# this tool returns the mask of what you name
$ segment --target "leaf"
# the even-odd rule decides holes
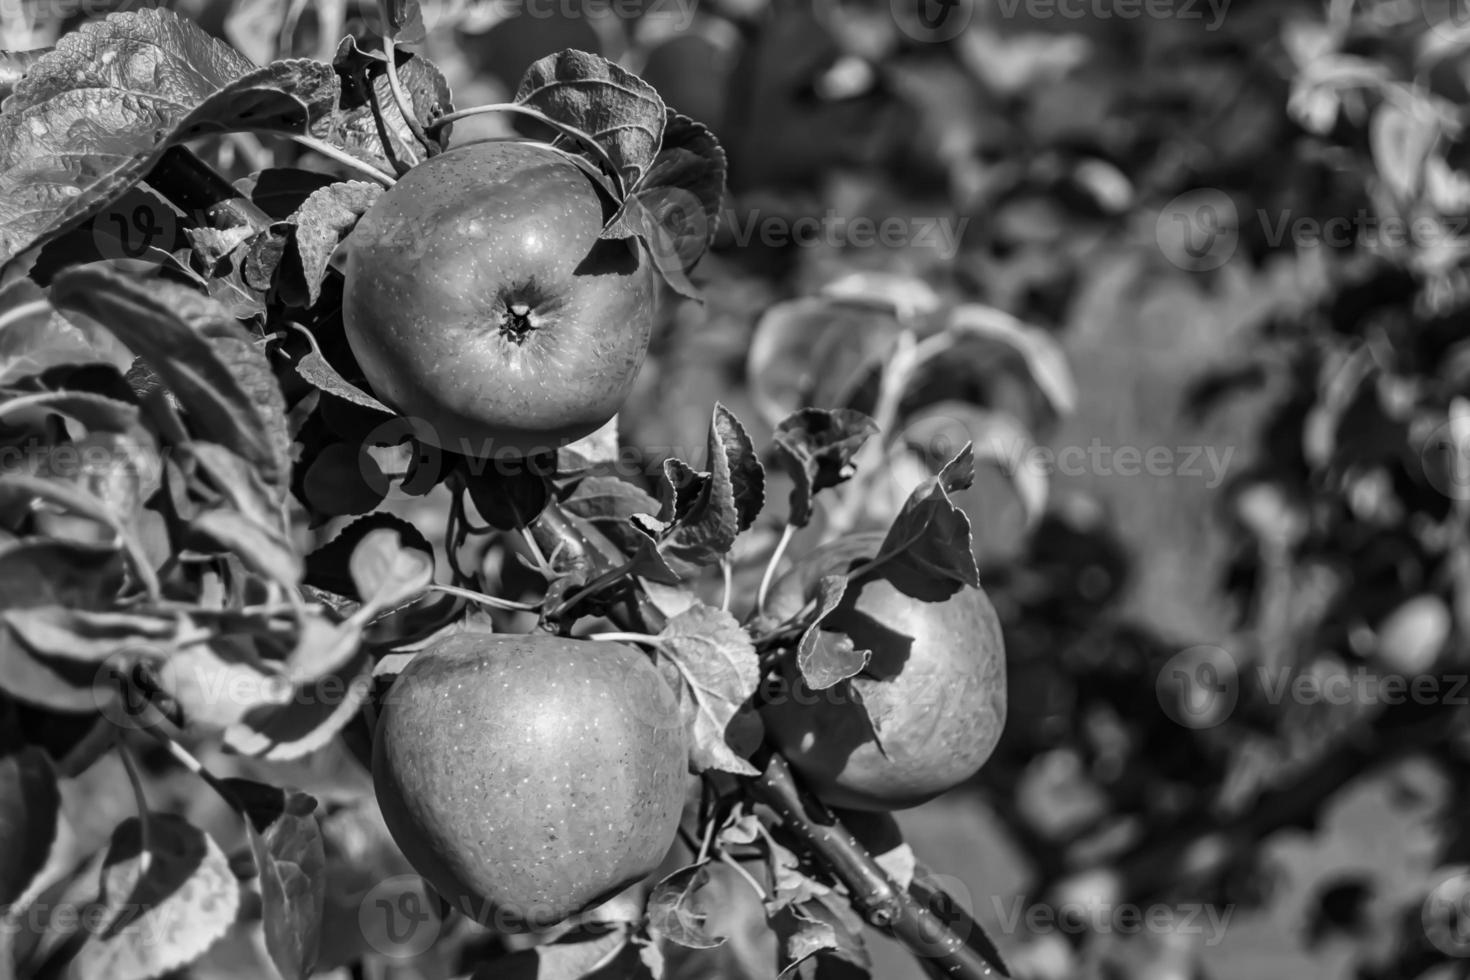
[[[555,457],[548,454],[515,461],[511,464],[484,465],[486,460],[469,459],[471,477],[467,482],[467,489],[476,509],[485,522],[500,530],[513,530],[526,527],[543,511],[551,496],[548,474],[554,469]]]
[[[936,467],[949,459],[958,448],[968,443],[972,444],[976,460],[992,462],[1010,479],[1023,506],[1028,524],[1036,522],[1044,513],[1049,491],[1045,468],[1033,464],[1035,446],[1028,431],[1016,418],[1004,412],[983,410],[967,403],[943,402],[926,408],[912,416],[899,439],[925,458],[926,463]]]
[[[765,495],[764,471],[753,443],[740,421],[723,405],[716,402],[708,439],[708,448],[713,470],[717,475],[721,472],[720,459],[724,459],[723,470],[728,475],[737,514],[737,532],[743,532],[751,527],[763,508]]]
[[[1054,339],[1044,331],[1028,325],[1000,310],[978,304],[963,304],[953,309],[947,329],[956,336],[975,338],[1002,345],[1019,355],[1033,381],[1059,414],[1069,414],[1076,409],[1077,387],[1066,358]]]
[[[1426,160],[1441,132],[1430,111],[1418,111],[1386,100],[1375,111],[1369,127],[1369,138],[1374,164],[1381,179],[1395,195],[1404,200],[1412,200],[1422,185]]]
[[[167,146],[209,133],[255,130],[305,133],[312,121],[332,113],[338,101],[337,79],[328,65],[309,61],[283,61],[258,69],[236,51],[165,8],[116,13],[63,36],[55,48],[32,65],[0,113],[0,263],[48,240],[99,210],[149,172]]]
[[[330,541],[310,553],[306,559],[306,580],[310,585],[359,601],[365,598],[358,593],[356,582],[350,571],[351,559],[359,544],[373,531],[381,529],[397,533],[399,547],[432,554],[432,547],[421,531],[404,519],[387,513],[376,513],[361,518],[347,525]]]
[[[769,919],[778,939],[778,976],[784,978],[802,968],[804,963],[813,957],[831,956],[855,967],[864,974],[871,968],[871,960],[862,939],[860,922],[849,922],[834,907],[842,899],[823,895],[814,900],[786,906]]]
[[[224,742],[231,750],[271,761],[289,761],[303,757],[327,745],[356,715],[371,692],[373,661],[369,650],[360,645],[357,654],[340,669],[296,688],[288,702],[278,706],[265,706],[248,711],[244,718],[225,731]]]
[[[284,980],[304,980],[312,974],[320,942],[326,892],[326,859],[320,826],[314,814],[318,802],[310,795],[233,777],[222,781],[233,797],[242,802],[252,856],[255,861],[262,900],[261,914],[267,950]]]
[[[349,572],[365,607],[380,610],[391,608],[423,592],[432,583],[434,571],[434,552],[420,549],[406,542],[396,529],[377,528],[368,531],[354,547],[349,563]]]
[[[389,482],[377,461],[362,444],[339,442],[325,446],[309,464],[302,480],[301,493],[314,515],[331,516],[362,515],[372,511],[382,503],[389,489]]]
[[[656,91],[642,79],[599,56],[576,50],[567,50],[540,59],[527,70],[513,101],[538,109],[551,118],[571,126],[593,138],[607,151],[625,188],[634,188],[653,164],[660,148],[667,109]]]
[[[105,976],[115,980],[146,980],[186,965],[201,957],[233,924],[240,902],[239,887],[228,860],[212,838],[180,816],[150,812],[148,819],[148,852],[143,850],[142,822],[131,817],[116,828],[104,863],[100,898],[105,926],[90,934],[79,950],[73,963],[76,976]]]
[[[711,881],[707,861],[679,869],[657,883],[650,894],[646,906],[649,932],[656,938],[661,938],[688,948],[707,949],[718,947],[726,941],[726,937],[711,935],[706,928],[708,914],[699,898],[700,892]]]
[[[563,508],[587,520],[608,534],[608,526],[624,525],[632,516],[639,514],[658,514],[661,503],[638,486],[617,477],[593,475],[580,478],[568,486],[560,500]]]
[[[879,550],[877,561],[898,560],[923,574],[979,588],[979,575],[973,554],[969,517],[950,500],[949,493],[970,486],[974,472],[972,447],[967,444],[956,456],[942,467],[938,475],[914,490],[891,525]]]
[[[97,663],[128,647],[146,643],[165,643],[173,639],[180,625],[174,620],[153,615],[106,611],[92,611],[64,606],[41,606],[22,609],[10,609],[0,613],[0,617],[33,653],[44,656]]]
[[[726,166],[725,153],[707,127],[668,109],[661,147],[653,164],[602,231],[602,238],[623,238],[636,235],[648,245],[657,267],[677,293],[698,300],[700,294],[687,277],[707,251],[718,229]]]
[[[10,385],[56,366],[88,363],[98,360],[99,356],[79,330],[56,312],[41,290],[31,281],[22,279],[0,291],[0,386]]]
[[[369,409],[391,417],[396,413],[372,396],[347,380],[316,350],[311,350],[294,365],[298,375],[309,384],[321,391],[334,395],[360,407]]]
[[[274,371],[260,343],[233,329],[224,335],[211,337],[211,344],[217,357],[227,367],[254,408],[272,457],[273,467],[260,473],[275,491],[274,500],[278,505],[284,502],[289,484],[292,465],[291,437],[287,429],[287,410],[284,396]]]
[[[58,307],[85,313],[111,332],[151,368],[178,399],[201,435],[234,451],[254,465],[271,485],[283,485],[290,475],[279,472],[278,445],[283,418],[269,418],[206,333],[215,337],[242,336],[233,319],[220,303],[182,286],[157,280],[142,282],[109,266],[95,265],[66,271],[52,285],[52,300]],[[228,356],[242,356],[236,348]]]
[[[811,520],[813,496],[822,490],[837,486],[851,478],[854,472],[853,459],[866,441],[878,431],[876,423],[864,413],[846,409],[831,410],[808,408],[797,411],[780,422],[773,437],[778,456],[793,479],[794,486],[790,494],[788,523],[802,528]]]
[[[313,193],[289,220],[295,227],[294,238],[300,269],[306,287],[307,305],[314,305],[320,297],[322,279],[325,275],[333,252],[362,216],[382,194],[383,188],[379,184],[361,181],[345,181],[330,185]]]
[[[670,686],[679,695],[681,711],[691,731],[691,764],[696,771],[719,769],[741,775],[755,775],[759,773],[742,755],[754,750],[754,745],[733,747],[727,738],[759,684],[759,658],[748,635],[729,612],[698,603],[670,620],[660,634],[659,666]]]
[[[941,297],[927,281],[916,276],[897,273],[864,271],[851,273],[824,285],[821,290],[822,295],[849,302],[881,306],[895,312],[903,322],[938,312],[943,304]]]
[[[268,579],[291,589],[299,583],[302,572],[301,563],[290,544],[272,530],[231,509],[216,508],[199,513],[190,523],[190,530],[214,542],[219,548],[234,553],[247,568]]]
[[[773,304],[760,318],[750,344],[744,374],[755,405],[767,422],[773,426],[796,410],[811,406],[841,408],[849,403],[856,385],[867,372],[877,369],[905,326],[890,309],[844,302],[825,297],[804,297]]]
[[[0,838],[6,845],[0,852],[0,910],[9,911],[27,892],[46,864],[57,837],[60,814],[60,798],[55,774],[43,749],[28,745],[14,753],[0,756]]]
[[[385,154],[373,106],[379,106],[395,158],[403,162],[414,159],[424,151],[406,122],[390,89],[383,53],[362,51],[353,37],[341,41],[332,65],[341,86],[340,110],[314,127],[313,133],[391,175],[394,168]],[[429,122],[452,111],[450,89],[441,71],[425,57],[403,50],[396,51],[399,80],[419,122]],[[434,139],[440,150],[447,149],[451,127],[443,127]]]
[[[870,650],[856,650],[852,640],[845,634],[823,630],[820,623],[840,606],[847,587],[847,575],[836,574],[823,576],[818,583],[816,617],[803,633],[799,642],[797,664],[803,679],[812,690],[824,690],[861,672],[867,665],[872,655]]]
[[[472,980],[652,980],[652,977],[626,927],[620,926],[604,931],[577,931],[551,942],[486,963],[478,968],[472,976]]]
[[[211,642],[191,644],[173,651],[153,668],[156,688],[175,704],[188,732],[216,734],[237,723],[249,712],[265,707],[275,707],[287,703],[295,691],[283,677],[275,660],[264,660],[257,651],[257,640],[243,635],[215,636]],[[133,706],[123,706],[124,712]]]
[[[717,403],[713,413],[707,438],[707,472],[696,471],[675,457],[664,462],[664,497],[659,519],[667,525],[658,533],[660,553],[667,558],[697,566],[712,564],[729,552],[737,535],[751,525],[764,504],[764,473],[747,434],[732,413]]]

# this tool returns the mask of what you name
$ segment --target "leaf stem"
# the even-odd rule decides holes
[[[662,646],[662,641],[658,637],[640,633],[628,632],[611,631],[599,633],[589,634],[586,639],[605,642],[621,642],[652,646],[658,648]]]
[[[513,102],[507,103],[488,104],[457,110],[432,121],[427,128],[428,133],[436,133],[443,126],[478,115],[501,112],[520,115],[534,119],[581,144],[593,153],[615,181],[620,192],[627,193],[621,172],[605,148],[590,135],[570,125],[554,119],[533,107]]]
[[[438,592],[466,599],[479,604],[506,611],[538,612],[541,604],[532,604],[490,596],[483,593],[455,586],[435,583],[429,586],[429,591]]]
[[[116,748],[124,768],[135,798],[140,824],[140,836],[143,866],[146,870],[148,860],[147,855],[151,854],[149,807],[142,779],[135,760],[123,736],[123,729],[117,729]]]
[[[300,145],[362,174],[388,188],[394,187],[396,179],[374,166],[323,140],[303,135],[296,135],[291,138]]]
[[[771,585],[778,567],[796,531],[796,526],[788,522],[784,527],[780,538],[764,570],[757,594],[756,607],[757,615],[763,612]]]
[[[722,850],[718,854],[718,859],[737,873],[747,882],[763,904],[767,901],[768,896],[764,888],[751,873],[736,860],[727,853]]]
[[[383,45],[386,58],[386,72],[390,89],[404,121],[416,139],[423,147],[427,156],[434,156],[435,149],[416,115],[414,107],[403,88],[399,74],[396,59],[396,42],[394,36],[394,32],[391,28],[384,33]]]

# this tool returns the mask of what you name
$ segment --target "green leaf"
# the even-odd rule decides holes
[[[855,925],[836,912],[833,907],[840,899],[824,895],[814,900],[786,906],[771,916],[770,922],[778,938],[778,977],[784,978],[799,972],[807,977],[806,967],[813,958],[830,956],[846,963],[865,973],[871,968],[871,960],[863,944],[860,922]]]
[[[938,475],[914,490],[891,525],[880,548],[876,562],[896,560],[926,575],[979,588],[979,575],[973,554],[969,519],[952,501],[949,493],[969,486],[973,480],[974,464],[972,447],[966,444],[957,455],[942,467]]]
[[[818,583],[817,606],[815,618],[803,633],[799,641],[797,662],[799,671],[809,687],[814,690],[824,690],[861,672],[871,659],[871,650],[856,650],[853,642],[846,634],[822,630],[820,623],[840,606],[847,587],[847,576],[840,574],[822,576]]]
[[[334,395],[360,407],[368,409],[389,417],[396,415],[393,411],[377,399],[346,379],[315,349],[306,354],[294,365],[299,376],[318,390]]]
[[[963,402],[942,402],[925,408],[913,416],[905,426],[899,440],[921,455],[929,466],[936,468],[948,460],[960,446],[971,443],[977,462],[992,462],[1009,478],[1023,506],[1028,524],[1036,522],[1043,514],[1049,494],[1047,475],[1042,468],[1029,464],[1035,447],[1030,434],[1019,420],[1004,412],[984,410]]]
[[[665,877],[654,886],[646,903],[647,927],[652,935],[692,949],[708,949],[718,947],[726,941],[726,937],[711,935],[706,928],[708,912],[700,900],[700,893],[710,880],[708,865],[707,861],[682,868]]]
[[[361,217],[382,194],[383,189],[379,184],[359,181],[347,181],[333,184],[314,192],[288,220],[294,227],[295,252],[305,285],[307,305],[314,305],[320,297],[321,285],[333,253]]]
[[[697,772],[713,768],[742,775],[758,775],[758,771],[745,758],[757,745],[746,743],[752,733],[748,703],[759,685],[759,658],[749,636],[729,612],[698,603],[671,619],[660,634],[658,666],[671,687],[678,695],[681,711],[691,732],[691,764]]]
[[[405,162],[416,158],[424,151],[406,122],[391,91],[386,70],[386,60],[380,52],[365,52],[358,47],[354,38],[348,37],[341,42],[333,62],[342,92],[340,109],[315,127],[315,134],[388,173],[394,172],[391,163],[384,152],[373,105],[379,106],[395,158]],[[431,62],[419,55],[400,50],[396,52],[400,83],[419,121],[426,124],[454,110],[449,87],[441,71]],[[435,137],[439,150],[447,149],[451,127],[443,127]]]
[[[669,109],[660,148],[652,165],[601,234],[605,238],[622,238],[637,234],[645,240],[670,284],[683,295],[699,298],[687,277],[707,251],[718,229],[726,167],[725,153],[707,127]]]
[[[301,562],[289,543],[275,532],[235,510],[217,508],[199,513],[190,523],[190,530],[212,541],[220,548],[232,552],[253,572],[291,589],[300,582],[302,571]]]
[[[371,692],[373,660],[369,650],[359,644],[356,654],[341,668],[294,689],[288,701],[278,706],[267,706],[248,711],[241,720],[226,730],[224,742],[230,750],[272,761],[288,761],[303,757],[326,746],[356,715]]]
[[[57,313],[43,292],[30,280],[20,280],[0,291],[0,386],[10,385],[56,366],[89,363],[101,359],[81,331]]]
[[[389,481],[372,455],[360,444],[341,442],[326,446],[311,461],[303,478],[302,493],[314,514],[329,516],[362,515],[374,510],[384,499],[389,488]]]
[[[65,272],[53,284],[52,299],[61,309],[77,310],[95,319],[147,363],[179,401],[201,435],[228,448],[253,463],[272,485],[282,485],[289,475],[281,473],[278,458],[279,437],[271,433],[282,431],[285,417],[269,418],[250,392],[258,389],[258,380],[252,377],[249,390],[216,347],[214,337],[242,336],[233,319],[219,303],[188,288],[159,280],[144,282],[106,266],[94,265]],[[226,352],[227,357],[243,356],[237,347]]]
[[[115,831],[104,863],[100,900],[103,928],[89,934],[72,963],[77,976],[105,976],[115,980],[147,980],[191,963],[205,953],[233,925],[240,902],[239,886],[228,860],[213,839],[183,818],[172,814],[149,813],[146,852],[142,824],[138,818],[128,818]]]
[[[306,794],[239,778],[223,780],[231,795],[243,804],[251,852],[256,864],[262,901],[262,919],[267,951],[284,980],[304,980],[312,974],[320,943],[326,891],[326,862],[323,837],[315,812],[318,801]]]
[[[405,541],[396,529],[376,528],[367,532],[354,547],[349,563],[349,572],[365,607],[380,610],[391,608],[420,594],[432,583],[435,564],[433,552],[422,550]]]
[[[625,188],[635,188],[657,158],[665,125],[666,107],[654,88],[623,68],[595,54],[568,49],[538,60],[527,70],[513,101],[538,109],[551,118],[574,127],[594,139],[607,151]]]
[[[1027,374],[1059,414],[1070,414],[1076,407],[1077,387],[1065,355],[1049,333],[1024,323],[1008,313],[981,304],[963,304],[952,311],[947,330],[958,338],[983,344],[976,357],[983,363],[989,364],[997,347],[1018,356]],[[943,355],[948,360],[964,355],[963,349]]]
[[[401,547],[432,554],[432,546],[422,532],[406,520],[391,514],[376,513],[361,518],[344,527],[335,538],[310,553],[306,560],[307,580],[313,586],[360,601],[366,598],[358,592],[356,583],[349,570],[352,557],[359,544],[372,532],[379,529],[395,532]]]
[[[28,746],[12,754],[0,756],[0,838],[6,845],[0,852],[0,910],[7,911],[25,895],[45,865],[57,836],[60,813],[60,798],[56,778],[45,752],[38,747]]]
[[[43,656],[99,663],[122,650],[145,643],[169,643],[181,626],[176,620],[151,615],[106,611],[92,611],[62,606],[41,606],[0,612],[0,617],[33,653]]]
[[[651,975],[625,925],[606,930],[580,930],[561,936],[557,940],[486,963],[476,970],[470,980],[653,980]]]
[[[144,176],[169,145],[209,133],[253,130],[305,132],[312,121],[333,112],[338,100],[338,82],[329,65],[308,61],[284,61],[259,69],[237,52],[165,8],[116,13],[63,36],[55,48],[32,65],[0,112],[0,264],[92,215]]]
[[[875,421],[862,413],[847,409],[833,410],[810,408],[797,411],[780,422],[774,435],[774,443],[779,457],[794,483],[789,499],[788,523],[798,527],[805,527],[812,517],[812,500],[816,493],[841,484],[854,475],[853,460],[864,443],[878,431]]]

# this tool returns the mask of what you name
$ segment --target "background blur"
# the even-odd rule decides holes
[[[730,405],[764,444],[771,422],[801,402],[874,408],[874,380],[863,364],[887,335],[802,302],[852,290],[908,314],[965,303],[1027,338],[1002,359],[989,347],[947,358],[920,396],[891,407],[886,461],[833,523],[806,531],[794,554],[841,527],[884,523],[887,508],[928,472],[937,431],[1000,448],[966,498],[979,558],[1007,631],[1012,707],[1003,746],[972,787],[899,816],[920,858],[947,875],[1023,977],[1393,978],[1466,976],[1470,958],[1470,744],[1466,728],[1466,636],[1470,634],[1469,190],[1461,133],[1470,82],[1470,11],[1458,0],[486,0],[429,0],[427,54],[447,72],[458,106],[505,100],[530,62],[567,46],[600,52],[646,77],[674,107],[710,125],[731,157],[724,230],[698,272],[708,303],[670,302],[639,390],[620,418],[625,443],[649,448],[701,446],[712,401]],[[260,62],[287,52],[327,58],[363,12],[345,0],[175,3]],[[107,4],[0,3],[0,48],[35,47]],[[332,900],[348,917],[334,935],[350,947],[351,867],[374,837],[362,814],[337,810],[326,825],[335,860]],[[763,977],[771,957],[740,937],[682,967],[684,976]],[[220,165],[241,176],[270,158],[250,136],[227,140]],[[887,980],[920,976],[907,954],[874,937],[875,975]],[[775,505],[740,568],[757,577],[785,514]],[[370,976],[432,975],[429,966],[376,964]],[[457,129],[459,141],[505,123],[483,116]]]

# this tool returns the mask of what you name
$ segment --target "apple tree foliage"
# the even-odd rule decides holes
[[[186,966],[219,944],[253,944],[285,979],[383,954],[387,945],[362,915],[433,905],[418,891],[369,900],[404,863],[384,834],[361,780],[377,700],[403,663],[432,639],[465,629],[587,631],[591,623],[643,634],[690,730],[690,770],[701,775],[669,875],[574,924],[519,946],[435,907],[433,955],[449,973],[659,976],[667,954],[723,944],[720,909],[705,907],[713,867],[735,868],[760,895],[783,975],[866,969],[865,925],[885,930],[952,975],[979,976],[1000,958],[980,927],[940,893],[900,840],[873,854],[800,789],[784,762],[763,745],[753,706],[774,663],[799,653],[800,672],[824,689],[855,675],[864,660],[817,629],[842,594],[838,576],[817,608],[774,622],[723,575],[763,507],[785,506],[790,539],[818,515],[812,498],[879,475],[910,438],[946,450],[891,502],[877,563],[977,586],[968,519],[953,501],[996,440],[922,438],[898,426],[905,395],[958,352],[979,371],[1007,370],[1030,384],[1043,411],[1067,412],[1073,396],[1065,363],[1044,335],[1002,314],[860,276],[768,312],[756,354],[779,366],[813,362],[827,326],[858,324],[868,353],[896,344],[897,357],[876,375],[860,360],[814,380],[755,370],[775,441],[760,447],[729,408],[713,405],[705,443],[630,476],[615,435],[605,431],[540,460],[491,461],[431,450],[365,386],[342,336],[339,245],[395,176],[452,147],[456,112],[443,74],[412,47],[424,28],[416,3],[382,3],[379,43],[344,38],[330,61],[295,57],[259,64],[165,8],[122,12],[85,24],[24,64],[0,112],[0,577],[0,975],[155,977]],[[642,239],[673,294],[698,296],[691,273],[717,232],[726,160],[714,133],[666,106],[652,86],[602,57],[570,49],[532,64],[510,104],[489,108],[524,121],[619,202],[603,237]],[[191,149],[240,132],[278,148],[277,162],[231,184]],[[871,522],[866,485],[848,488],[833,528]],[[415,527],[393,505],[425,498],[444,502],[438,526]],[[979,413],[981,430],[1025,439],[1014,419]],[[1045,484],[1018,478],[1033,517],[1045,502]],[[787,475],[788,499],[767,500],[772,469]]]

